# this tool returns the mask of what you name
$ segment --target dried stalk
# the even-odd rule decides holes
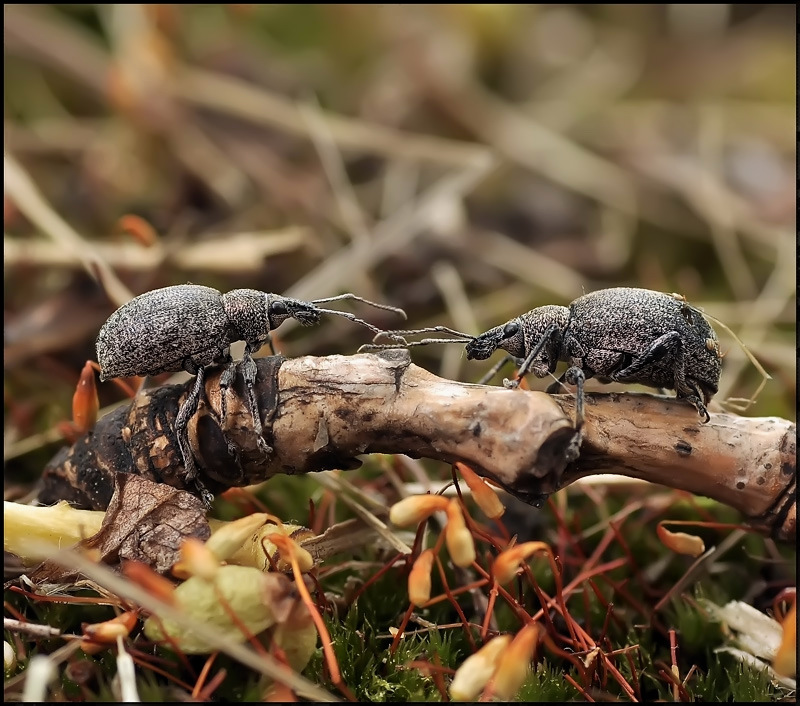
[[[259,359],[255,392],[270,452],[259,450],[240,376],[230,392],[224,424],[220,425],[219,370],[207,377],[206,402],[189,425],[189,437],[204,482],[213,492],[266,480],[279,472],[292,474],[359,467],[359,454],[398,453],[450,462],[462,461],[524,500],[538,505],[552,492],[590,474],[619,473],[714,498],[741,511],[754,528],[786,541],[796,541],[796,443],[794,423],[776,418],[749,418],[713,413],[710,423],[702,425],[694,408],[674,399],[642,394],[589,394],[580,452],[572,425],[573,405],[571,397],[461,383],[442,379],[410,363],[407,351],[397,350],[375,355]],[[91,433],[57,455],[45,471],[38,499],[46,504],[64,498],[84,507],[103,509],[110,500],[115,472],[131,472],[178,487],[187,487],[174,432],[174,417],[188,386],[175,385],[144,392],[127,408],[121,408],[101,419]]]

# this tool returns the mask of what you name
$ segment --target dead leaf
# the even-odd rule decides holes
[[[78,550],[95,552],[103,563],[118,567],[121,560],[134,560],[146,564],[159,574],[166,574],[179,557],[179,547],[184,539],[191,537],[204,541],[211,535],[202,501],[188,492],[160,483],[156,483],[131,474],[120,474],[115,477],[115,489],[100,530],[96,534],[75,545]],[[33,582],[62,582],[74,576],[74,572],[46,560],[29,575]]]

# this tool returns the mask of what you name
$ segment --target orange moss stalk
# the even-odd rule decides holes
[[[355,698],[341,678],[341,672],[334,652],[331,638],[324,621],[303,580],[302,572],[296,555],[293,549],[295,545],[286,535],[274,535],[272,540],[279,549],[283,548],[287,559],[291,563],[295,581],[295,586],[313,621],[321,640],[323,651],[330,675],[331,680],[348,699],[355,702]]]
[[[310,553],[299,545],[296,541],[287,535],[276,532],[272,532],[263,538],[275,545],[281,558],[284,562],[291,563],[293,567],[295,560],[301,573],[305,573],[311,570],[314,565],[314,560]]]
[[[426,519],[436,512],[446,510],[448,506],[448,500],[442,496],[434,495],[420,495],[406,498],[394,504],[390,510],[390,521],[397,526],[406,526],[416,524]]]
[[[453,700],[460,701],[473,700],[486,685],[494,672],[501,654],[505,651],[512,639],[510,635],[501,635],[486,643],[482,648],[465,660],[457,670],[450,686],[450,696]]]
[[[505,508],[495,491],[479,476],[472,469],[460,462],[456,462],[455,465],[469,488],[476,503],[487,517],[491,519],[499,518],[504,513]]]
[[[532,541],[516,545],[500,553],[496,558],[493,564],[492,573],[497,582],[502,585],[507,583],[513,579],[520,567],[521,563],[537,552],[544,552],[552,556],[551,548],[545,543],[538,541]]]
[[[476,557],[474,542],[472,535],[466,525],[458,499],[451,499],[447,506],[447,516],[448,520],[445,530],[445,539],[451,558],[456,566],[463,567],[471,566]]]
[[[705,546],[703,540],[697,536],[682,532],[674,532],[665,528],[665,522],[660,522],[656,528],[656,532],[661,542],[675,553],[691,556],[696,558],[702,555],[705,550]],[[669,523],[672,524],[684,524],[682,523]]]
[[[91,361],[87,361],[82,370],[72,401],[72,412],[74,428],[77,433],[82,434],[90,430],[96,424],[99,408],[99,401],[93,365]]]
[[[413,567],[409,575],[408,584],[408,593],[410,602],[416,606],[420,607],[429,601],[431,592],[431,576],[432,566],[435,556],[434,552],[431,548],[423,551],[414,563]]]
[[[82,625],[82,631],[86,640],[81,643],[81,648],[84,653],[92,655],[106,649],[109,645],[114,644],[119,637],[127,637],[138,621],[138,614],[134,611],[128,611],[110,620],[99,623]]]
[[[152,225],[147,221],[141,217],[134,214],[128,214],[121,217],[117,223],[117,229],[121,232],[131,236],[132,238],[145,247],[152,247],[158,242],[159,237]]]
[[[492,684],[494,695],[503,701],[509,701],[515,696],[529,674],[531,662],[544,631],[539,623],[530,623],[519,631],[507,649],[501,653],[493,679]]]
[[[141,587],[157,599],[170,605],[175,605],[175,600],[174,593],[177,587],[166,578],[158,574],[147,564],[133,560],[129,560],[122,564],[122,573],[130,580]]]

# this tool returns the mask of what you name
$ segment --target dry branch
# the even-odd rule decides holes
[[[712,413],[709,423],[701,424],[693,407],[674,399],[645,394],[586,394],[586,418],[579,458],[569,466],[560,480],[560,488],[584,476],[608,473],[616,473],[709,497],[739,510],[755,529],[786,541],[796,542],[796,425],[791,421],[775,417],[750,418],[730,414]],[[574,402],[569,396],[554,397],[567,413],[573,414]]]
[[[714,498],[741,511],[754,528],[784,540],[795,541],[796,511],[796,425],[778,418],[747,418],[715,413],[708,424],[702,424],[694,408],[671,398],[632,394],[587,394],[586,422],[578,455],[571,397],[461,383],[442,379],[410,363],[406,350],[370,355],[259,359],[255,391],[270,452],[259,451],[240,375],[229,397],[227,419],[220,427],[219,370],[209,376],[206,387],[207,402],[189,425],[190,440],[204,482],[213,492],[266,480],[276,474],[357,468],[361,453],[399,453],[451,462],[462,461],[528,502],[539,504],[551,493],[583,476],[598,473],[620,473]],[[121,408],[101,419],[94,430],[71,447],[63,449],[47,466],[39,496],[41,503],[67,499],[85,508],[104,509],[111,497],[115,472],[131,472],[178,487],[186,486],[174,431],[174,418],[188,387],[176,385],[143,392],[128,408]]]

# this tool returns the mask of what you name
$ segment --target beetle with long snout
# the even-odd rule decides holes
[[[569,368],[546,391],[555,393],[564,382],[577,386],[576,427],[580,428],[583,421],[583,384],[586,379],[595,378],[602,383],[616,382],[676,390],[677,397],[692,403],[706,422],[710,419],[706,406],[718,389],[722,359],[717,335],[700,311],[676,296],[646,289],[622,287],[599,290],[579,297],[567,307],[550,305],[539,307],[474,337],[442,326],[405,331],[392,331],[377,335],[401,336],[427,332],[454,333],[458,338],[425,339],[404,344],[366,345],[359,350],[372,350],[433,343],[466,343],[466,355],[469,360],[485,360],[500,348],[510,355],[491,371],[492,376],[510,358],[520,366],[516,379],[505,384],[515,388],[528,371],[541,378],[553,374],[559,361],[569,362]]]

